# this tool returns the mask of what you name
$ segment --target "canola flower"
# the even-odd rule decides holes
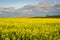
[[[60,40],[60,18],[55,19],[57,18],[0,18],[0,40]]]

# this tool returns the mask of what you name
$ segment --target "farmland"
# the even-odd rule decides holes
[[[0,40],[60,40],[60,18],[0,18]]]

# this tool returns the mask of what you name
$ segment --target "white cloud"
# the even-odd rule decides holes
[[[26,14],[31,14],[32,12],[32,10],[20,10],[17,12],[21,13]]]
[[[5,7],[0,7],[0,11],[8,11],[12,12],[16,10],[16,8],[15,7],[3,8]]]
[[[60,13],[60,3],[55,3],[55,4],[49,3],[49,2],[42,2],[37,4],[28,5],[23,7],[19,9],[16,9],[15,7],[9,7],[9,8],[0,7],[0,14],[4,14],[6,12],[6,13],[11,13],[12,14],[12,13],[15,13],[17,15],[21,14],[24,15],[24,14],[33,14],[33,15],[37,15],[38,13],[43,14],[41,12],[44,12],[44,13],[47,12],[48,13],[49,11],[57,12]],[[35,12],[36,12],[36,13]],[[35,13],[35,14],[34,13]],[[14,14],[13,14],[14,15]]]
[[[60,9],[60,3],[57,3],[53,5],[53,9],[55,10]]]
[[[51,10],[52,6],[52,4],[48,2],[42,2],[36,5],[36,10],[38,10],[44,12],[49,12],[47,11]]]
[[[32,9],[34,8],[35,10],[42,11],[42,12],[48,12],[49,10],[53,10],[53,9],[56,10],[56,9],[60,9],[60,3],[57,3],[53,5],[50,3],[49,2],[41,2],[37,4],[32,4],[27,6],[27,8],[26,7],[25,8],[24,7],[21,10],[19,10],[14,7],[4,8],[3,7],[0,7],[0,11],[9,11],[9,12],[15,12],[15,11],[22,12],[22,13],[32,13]],[[30,6],[32,6],[30,7]],[[30,8],[30,9],[29,9]],[[22,10],[23,9],[23,10]]]
[[[3,14],[1,11],[0,14]]]

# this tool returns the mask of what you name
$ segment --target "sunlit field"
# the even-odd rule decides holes
[[[60,18],[0,18],[0,40],[60,40]]]

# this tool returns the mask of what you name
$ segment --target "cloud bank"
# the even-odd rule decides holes
[[[0,17],[9,17],[22,16],[38,16],[51,15],[60,15],[60,3],[54,3],[56,4],[53,3],[45,2],[41,2],[37,4],[35,4],[27,5],[21,8],[17,9],[15,7],[3,8],[5,7],[0,7]]]

